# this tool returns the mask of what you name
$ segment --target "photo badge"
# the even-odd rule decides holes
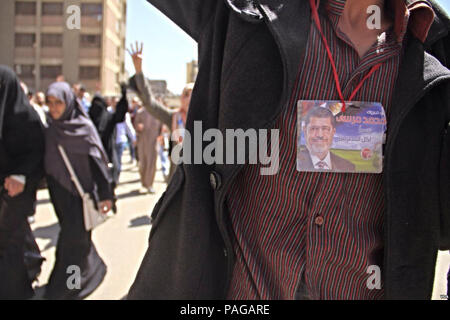
[[[303,172],[378,173],[382,173],[383,159],[383,146],[385,138],[387,120],[383,107],[380,103],[372,102],[346,102],[345,112],[342,111],[344,105],[339,101],[312,101],[300,100],[298,106],[297,170]]]

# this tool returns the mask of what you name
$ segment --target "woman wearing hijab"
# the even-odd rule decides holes
[[[128,110],[128,103],[126,95],[126,88],[122,85],[122,99],[118,102],[115,112],[108,112],[108,105],[105,99],[99,95],[96,95],[93,100],[89,111],[89,115],[99,134],[106,153],[112,164],[112,180],[113,178],[112,188],[113,192],[118,183],[119,177],[119,160],[115,146],[116,136],[116,125],[121,122],[125,121],[125,117]],[[112,210],[116,211],[114,205]]]
[[[29,276],[24,260],[24,250],[27,238],[33,238],[27,219],[27,216],[33,213],[36,199],[36,192],[40,178],[43,176],[42,160],[44,152],[44,141],[43,128],[38,115],[30,105],[26,96],[21,87],[18,79],[12,70],[0,65],[0,299],[30,299],[34,294],[32,287],[33,277]]]
[[[97,201],[100,210],[105,214],[111,209],[112,203],[111,180],[108,168],[108,160],[103,148],[100,138],[93,124],[77,101],[68,84],[64,82],[57,82],[49,86],[46,96],[50,114],[49,125],[45,132],[46,150],[44,158],[45,168],[50,196],[61,227],[57,245],[55,265],[46,288],[45,299],[83,299],[92,293],[101,283],[106,273],[106,266],[98,254],[94,245],[91,240],[91,232],[86,231],[84,225],[82,200],[73,182],[58,149],[58,145],[63,147],[76,174],[83,188],[84,192],[92,194]],[[74,289],[67,285],[70,275],[75,277],[73,282]],[[81,279],[76,279],[78,270]]]

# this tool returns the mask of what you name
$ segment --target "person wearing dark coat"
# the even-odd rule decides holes
[[[112,207],[111,177],[108,168],[108,159],[105,153],[99,136],[92,122],[77,101],[68,84],[64,82],[58,82],[50,85],[46,95],[50,113],[49,126],[45,132],[46,150],[44,158],[44,162],[50,196],[61,227],[56,250],[56,261],[45,291],[45,298],[55,300],[82,299],[90,295],[102,282],[106,273],[106,266],[97,251],[91,239],[91,232],[86,231],[84,224],[82,200],[71,178],[59,151],[58,146],[63,147],[76,174],[83,188],[83,192],[90,193],[97,201],[99,209],[106,214]],[[79,286],[70,287],[67,285],[70,275],[78,270],[80,272],[78,281],[74,280]]]
[[[407,32],[404,37],[389,113],[380,198],[384,205],[379,251],[381,276],[384,299],[431,299],[437,252],[450,249],[450,49],[450,19],[436,1],[385,0],[397,8],[396,32]],[[193,135],[195,121],[201,121],[203,130],[218,129],[223,133],[228,129],[273,129],[284,116],[294,114],[284,129],[295,131],[295,106],[297,102],[297,89],[309,89],[297,79],[311,76],[309,88],[321,90],[321,83],[334,78],[329,76],[330,63],[323,46],[308,46],[310,36],[321,45],[323,41],[313,21],[311,1],[293,0],[148,0],[199,43],[199,69],[185,128]],[[283,183],[250,197],[246,196],[260,186],[245,179],[252,166],[235,163],[191,164],[186,163],[179,165],[165,193],[154,207],[152,228],[148,242],[148,248],[127,299],[226,299],[240,284],[241,274],[233,271],[242,269],[247,291],[254,285],[261,287],[274,279],[266,277],[252,277],[249,271],[260,267],[261,263],[245,264],[244,258],[255,256],[281,244],[274,240],[266,246],[245,247],[245,255],[238,252],[240,240],[252,236],[271,241],[264,234],[279,229],[266,227],[255,231],[254,223],[277,225],[284,216],[277,208],[297,210],[297,203],[286,203],[282,200],[302,194]],[[312,236],[328,235],[329,226],[339,220],[339,206],[321,213],[318,203],[305,201],[305,206],[317,208],[316,217],[312,211],[307,224]],[[299,278],[287,283],[281,275],[274,288],[293,288],[291,299],[295,298],[296,288],[309,288],[310,278],[302,279],[296,274]],[[302,65],[318,61],[327,67],[327,75],[302,72]],[[270,256],[260,255],[259,262],[276,261],[292,257],[290,250],[281,250]],[[249,211],[264,205],[272,210],[262,218],[258,215],[248,217],[238,215],[240,209]],[[317,253],[323,252],[324,259],[343,247],[332,248],[325,242],[325,246],[316,245]],[[325,1],[320,1],[319,18],[326,23],[328,9]],[[295,236],[302,231],[288,228],[272,236]],[[269,184],[283,178],[281,174],[263,177],[257,172],[255,178],[266,179]],[[287,172],[284,177],[296,177],[295,163],[291,162],[291,168],[279,166]],[[350,188],[338,197],[329,198],[340,202],[356,190]],[[248,206],[232,207],[233,201],[247,201]],[[335,38],[334,24],[323,30]],[[295,162],[295,148],[285,148],[288,154]],[[241,217],[242,227],[237,237],[235,223]],[[280,271],[265,263],[267,274]],[[347,76],[346,70],[337,64],[339,76]],[[322,48],[320,56],[309,53],[318,47]],[[378,86],[366,88],[368,93],[377,92]],[[312,265],[320,272],[321,264],[313,260]],[[339,9],[345,1],[332,1]],[[400,28],[408,16],[411,24]],[[327,192],[319,186],[311,192]],[[299,226],[298,220],[292,219],[291,226]],[[252,234],[243,232],[247,227],[252,229]],[[295,141],[296,134],[285,137]],[[378,204],[372,202],[367,208],[374,208]],[[337,42],[342,47],[349,40]],[[290,277],[292,270],[283,269]],[[354,59],[358,58],[357,51],[353,50]],[[339,271],[353,271],[345,267]],[[342,259],[348,259],[343,250]],[[354,32],[366,31],[363,27]],[[352,209],[347,214],[351,219]],[[391,75],[386,71],[380,75]]]
[[[19,81],[13,71],[7,67],[0,65],[0,299],[27,299],[35,295],[31,285],[39,271],[29,272],[26,261],[32,262],[33,258],[27,259],[24,251],[40,254],[27,221],[28,216],[34,213],[38,185],[43,173],[44,138],[43,129],[39,116],[30,105],[28,99],[22,89]],[[40,269],[40,264],[33,267]],[[27,247],[33,246],[32,251]]]
[[[89,115],[99,134],[106,153],[110,160],[112,165],[112,176],[113,180],[112,189],[114,191],[118,183],[120,173],[119,170],[119,158],[115,147],[116,133],[116,124],[123,122],[128,111],[128,101],[126,95],[126,87],[122,85],[122,98],[118,103],[116,109],[113,113],[107,110],[108,104],[102,96],[96,95],[93,100],[89,111]],[[115,203],[112,210],[116,211]]]

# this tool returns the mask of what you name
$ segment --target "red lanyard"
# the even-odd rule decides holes
[[[346,106],[344,97],[342,92],[336,67],[335,62],[330,49],[327,41],[323,33],[320,22],[317,8],[315,0],[310,0],[310,4],[312,9],[312,16],[321,36],[327,52],[328,57],[331,63],[334,78],[339,96],[341,101],[342,101],[343,105],[342,111],[345,112]],[[364,83],[371,75],[381,67],[382,63],[379,63],[373,66],[369,72],[362,80],[357,86],[353,92],[352,92],[348,101],[352,101],[353,99]]]

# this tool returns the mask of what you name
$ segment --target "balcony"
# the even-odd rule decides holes
[[[81,19],[81,27],[84,28],[86,27],[91,28],[102,28],[103,22],[102,17],[100,16],[82,16]]]
[[[65,27],[64,20],[63,16],[51,15],[47,15],[49,16],[42,16],[41,22],[43,27],[50,26],[56,26]]]
[[[18,26],[35,26],[36,24],[36,16],[34,15],[16,15],[15,18],[15,25]]]
[[[81,47],[79,51],[79,58],[82,59],[101,59],[101,49],[99,48],[85,48]]]
[[[62,59],[63,57],[63,49],[60,47],[43,47],[45,48],[41,48],[41,58],[51,58]]]
[[[35,58],[36,51],[35,48],[31,47],[16,47],[14,50],[15,59],[16,58]]]

